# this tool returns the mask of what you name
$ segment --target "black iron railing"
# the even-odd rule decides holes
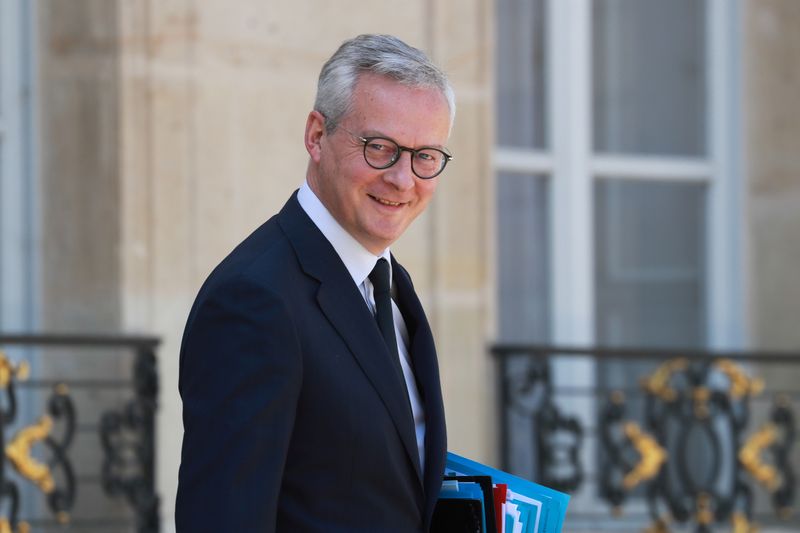
[[[572,494],[564,531],[717,531],[754,532],[757,524],[779,531],[800,531],[796,493],[800,457],[794,411],[800,403],[800,353],[717,352],[688,350],[578,348],[535,345],[495,345],[491,350],[498,363],[501,453],[504,469]]]
[[[155,489],[155,412],[157,405],[158,384],[155,350],[159,343],[158,338],[139,336],[54,335],[0,335],[0,442],[5,453],[0,453],[0,533],[24,533],[31,530],[49,530],[155,533],[159,531],[159,504]]]

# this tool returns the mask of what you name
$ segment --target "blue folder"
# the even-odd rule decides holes
[[[570,496],[560,492],[452,453],[448,451],[445,475],[451,475],[474,476],[478,475],[491,476],[493,483],[507,484],[509,493],[507,501],[518,505],[523,521],[523,533],[560,533],[563,523]]]

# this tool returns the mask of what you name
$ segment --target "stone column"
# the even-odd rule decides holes
[[[751,341],[754,348],[800,350],[800,214],[800,106],[798,102],[800,85],[800,3],[790,0],[747,0],[743,18],[745,28],[744,53],[744,75],[745,137],[748,184],[746,190],[749,239],[749,261]]]

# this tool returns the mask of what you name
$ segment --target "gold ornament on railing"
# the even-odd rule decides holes
[[[657,519],[642,531],[642,533],[670,533],[669,525],[672,521],[670,516],[666,515],[661,517]]]
[[[55,486],[52,475],[48,466],[37,461],[31,455],[31,448],[36,442],[44,440],[52,431],[53,421],[49,416],[45,415],[40,418],[38,423],[20,430],[5,448],[5,453],[14,468],[24,477],[35,483],[44,493],[51,493]],[[25,381],[29,375],[29,366],[27,362],[23,361],[15,365],[10,360],[4,353],[0,351],[0,388],[6,389],[14,378]]]
[[[6,455],[17,472],[37,485],[46,495],[54,490],[55,485],[52,475],[48,466],[39,462],[31,456],[31,449],[36,442],[44,440],[50,433],[54,424],[49,416],[45,415],[40,418],[38,423],[24,428],[17,433],[5,449]]]
[[[711,496],[706,493],[701,493],[697,496],[696,503],[696,510],[697,508],[696,519],[697,523],[706,526],[710,526],[714,521],[714,515],[711,504],[712,500]]]
[[[771,491],[775,491],[780,485],[780,478],[777,470],[771,465],[764,463],[761,458],[761,453],[775,442],[777,438],[777,429],[773,423],[766,423],[755,433],[751,436],[740,450],[738,456],[740,461],[748,473],[759,483]]]
[[[3,451],[9,463],[22,477],[31,481],[45,494],[51,494],[57,487],[50,467],[34,458],[31,453],[33,446],[49,437],[53,428],[54,422],[51,416],[43,415],[35,424],[25,427],[18,431],[7,445]],[[28,379],[30,371],[29,364],[25,360],[15,364],[0,350],[0,390],[5,389],[8,394],[13,394],[13,387],[14,381],[23,381]],[[28,523],[23,521],[18,522],[15,532],[8,517],[0,515],[0,533],[29,533],[30,527]],[[69,522],[69,514],[62,511],[57,513],[57,521],[63,525]],[[68,392],[65,384],[58,384],[54,393],[65,396]]]
[[[5,517],[0,517],[0,533],[30,533],[30,525],[26,522],[22,521],[18,524],[16,532],[14,532],[9,521]]]
[[[676,391],[668,384],[674,374],[685,370],[688,366],[688,361],[685,357],[664,362],[651,376],[646,377],[641,380],[641,384],[645,391],[656,396],[669,403],[675,400],[677,396]]]
[[[732,533],[759,533],[759,528],[754,524],[750,522],[745,514],[741,512],[734,512],[731,520],[732,528]]]
[[[19,381],[24,381],[28,379],[30,371],[29,365],[26,361],[22,361],[15,365],[11,361],[5,354],[4,352],[0,351],[0,389],[6,389],[14,377]]]
[[[627,422],[624,426],[624,432],[626,436],[640,455],[640,460],[634,468],[624,476],[622,483],[624,488],[629,491],[644,481],[654,478],[659,472],[662,466],[666,461],[668,456],[666,450],[659,445],[656,439],[643,430],[635,422]]]
[[[715,366],[719,371],[727,376],[730,382],[729,389],[729,393],[733,399],[737,400],[749,395],[750,397],[758,395],[763,391],[765,384],[762,378],[749,378],[739,365],[728,359],[720,359],[715,362]]]
[[[711,390],[707,387],[703,386],[693,387],[691,392],[694,406],[694,414],[697,419],[705,419],[709,417],[709,410],[708,403],[711,396]]]

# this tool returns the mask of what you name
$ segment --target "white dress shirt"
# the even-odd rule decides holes
[[[391,267],[390,252],[388,248],[377,257],[367,250],[337,222],[311,189],[305,181],[298,193],[298,201],[303,209],[331,244],[341,259],[373,315],[376,311],[372,284],[368,277],[378,259],[385,258]],[[410,362],[408,330],[401,313],[392,299],[393,318],[401,365],[411,406],[415,427],[420,464],[424,472],[425,428],[424,409]]]

